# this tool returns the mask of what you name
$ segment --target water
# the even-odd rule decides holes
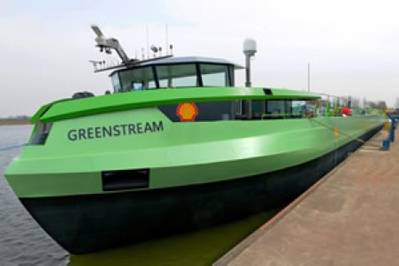
[[[149,241],[134,245],[116,249],[85,255],[71,256],[46,234],[24,209],[8,185],[3,176],[5,168],[20,151],[21,147],[27,140],[31,131],[31,126],[0,126],[0,265],[70,265],[74,266],[93,265],[99,266],[104,265],[195,265],[209,265],[274,215],[278,210],[270,210],[245,219],[197,231]]]
[[[119,265],[123,266],[134,265],[148,266],[157,265],[167,266],[184,265],[197,266],[210,265],[216,260],[237,244],[275,214],[278,210],[273,210],[258,214],[242,220],[200,230],[185,234],[181,234],[165,238],[149,241],[139,244],[107,251],[85,255],[71,256],[71,266],[96,265],[96,266]]]
[[[3,175],[5,168],[19,152],[21,145],[25,143],[29,136],[31,130],[31,126],[0,126],[0,174],[1,172],[0,184],[0,265],[66,265],[69,260],[68,253],[56,244],[38,225],[25,210],[16,197],[8,185]]]

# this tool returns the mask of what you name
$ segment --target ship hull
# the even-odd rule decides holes
[[[317,158],[298,165],[271,172],[232,179],[223,181],[175,187],[136,191],[129,191],[99,194],[20,198],[21,202],[41,226],[62,246],[70,252],[76,254],[87,253],[153,238],[173,233],[186,231],[220,223],[246,216],[289,202],[303,192],[360,146],[362,142],[355,139]],[[365,140],[375,134],[382,127],[379,125],[361,136],[360,139]]]

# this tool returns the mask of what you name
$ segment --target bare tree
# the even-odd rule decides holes
[[[384,101],[378,101],[376,104],[376,108],[382,110],[384,110],[384,112],[387,108],[386,102]]]

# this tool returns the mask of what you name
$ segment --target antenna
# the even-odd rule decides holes
[[[165,43],[166,55],[168,55],[168,48],[169,44],[168,39],[168,24],[165,24]]]
[[[98,60],[89,60],[90,64],[91,62],[93,66],[95,71],[98,69],[97,66],[97,65],[101,65],[100,66],[106,63],[104,62],[106,61],[100,60],[102,61]]]
[[[117,53],[121,59],[124,64],[128,64],[130,60],[123,49],[122,48],[117,39],[113,38],[106,38],[101,31],[98,26],[94,25],[90,26],[97,36],[95,40],[97,44],[96,46],[100,48],[100,52],[104,52],[108,54],[111,54],[111,49],[114,49]]]
[[[158,49],[155,45],[151,45],[151,49],[154,54],[153,55],[154,59],[156,56],[157,51],[158,53]]]
[[[147,58],[150,58],[149,45],[149,32],[148,25],[146,25],[146,42],[147,54]]]

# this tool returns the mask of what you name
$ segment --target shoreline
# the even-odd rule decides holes
[[[17,125],[31,125],[31,122],[29,118],[25,119],[0,119],[0,126],[4,126]]]

